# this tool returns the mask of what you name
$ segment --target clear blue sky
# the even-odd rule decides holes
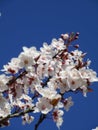
[[[77,41],[80,45],[80,49],[83,51],[88,53],[87,58],[91,59],[92,61],[91,67],[96,71],[98,72],[98,36],[98,0],[0,0],[0,10],[1,14],[0,19],[0,69],[2,69],[2,66],[8,62],[12,57],[16,57],[20,52],[22,50],[22,46],[36,46],[37,48],[41,47],[43,42],[45,41],[49,43],[53,37],[59,38],[57,37],[59,37],[61,33],[71,32],[75,32],[79,31],[80,33],[80,39]],[[90,130],[98,125],[98,84],[96,83],[95,83],[91,86],[94,90],[94,92],[88,94],[86,99],[81,95],[83,94],[72,94],[74,102],[75,102],[74,106],[71,108],[69,112],[65,112],[63,125],[60,130]],[[20,129],[29,130],[33,130],[35,122],[30,125],[22,126],[21,123],[21,119],[17,119],[11,120],[11,126],[7,127],[8,128],[3,128],[3,130],[18,130],[16,129],[22,130]],[[39,128],[39,130],[47,130],[51,129],[53,130],[57,130],[56,124],[51,121],[51,120],[47,120],[43,122]]]

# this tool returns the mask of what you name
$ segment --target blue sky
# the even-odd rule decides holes
[[[49,43],[53,37],[57,38],[59,37],[61,33],[72,32],[80,32],[80,37],[77,43],[79,43],[80,47],[81,50],[88,53],[86,57],[92,60],[91,68],[98,72],[98,60],[97,56],[98,50],[98,1],[96,0],[0,0],[0,15],[1,13],[0,20],[0,69],[2,69],[2,66],[8,62],[12,57],[16,57],[22,50],[22,46],[25,46],[24,45],[28,47],[32,46],[36,46],[37,48],[41,47],[43,42],[45,41]],[[93,83],[92,87],[94,91],[92,93],[88,93],[87,98],[85,98],[80,94],[71,94],[75,103],[73,107],[71,108],[69,112],[65,112],[63,125],[60,130],[90,130],[98,125],[98,83]],[[20,129],[29,130],[33,130],[35,122],[30,125],[23,126],[21,123],[21,119],[17,118],[18,119],[12,119],[11,122],[11,126],[2,129],[5,130],[15,130]],[[57,128],[55,124],[51,120],[47,120],[43,122],[39,128],[39,130],[47,130],[51,129],[53,130],[57,130]]]

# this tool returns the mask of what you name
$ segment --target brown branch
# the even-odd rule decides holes
[[[23,116],[24,114],[29,113],[34,111],[34,107],[36,106],[32,107],[32,109],[28,108],[30,109],[27,109],[24,111],[13,113],[7,116],[2,118],[1,120],[0,118],[0,124],[4,123],[4,121],[6,121],[12,118],[17,117]]]

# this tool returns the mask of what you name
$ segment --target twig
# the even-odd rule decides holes
[[[12,85],[16,80],[20,78],[26,74],[27,74],[27,71],[23,71],[21,74],[16,77],[15,77],[10,80],[9,81],[7,84],[8,85]]]
[[[41,114],[37,123],[36,125],[35,123],[35,129],[33,130],[38,130],[39,125],[43,122],[46,117],[46,114]]]

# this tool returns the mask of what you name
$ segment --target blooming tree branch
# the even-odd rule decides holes
[[[82,92],[85,97],[86,97],[87,93],[93,91],[90,87],[91,83],[96,82],[98,82],[98,80],[96,72],[89,68],[91,61],[89,60],[84,60],[85,58],[86,53],[84,53],[78,49],[79,45],[75,44],[74,46],[73,41],[74,41],[78,39],[79,33],[71,33],[69,34],[62,34],[60,38],[58,39],[53,39],[51,43],[52,44],[43,43],[43,47],[41,47],[39,51],[34,47],[26,48],[28,47],[23,47],[23,52],[20,53],[17,58],[12,58],[10,62],[6,65],[4,65],[2,70],[4,73],[0,75],[0,126],[8,126],[10,123],[10,119],[13,118],[18,117],[22,117],[22,122],[23,124],[27,123],[31,123],[34,119],[34,115],[36,115],[36,113],[40,113],[40,115],[38,121],[35,125],[35,130],[37,130],[40,124],[49,116],[56,124],[59,129],[63,122],[63,118],[64,110],[68,111],[73,104],[72,97],[68,97],[68,98],[65,97],[66,93],[71,92]]]
[[[0,120],[0,124],[5,125],[3,124],[8,125],[9,122],[8,121],[9,119],[17,117],[23,116],[27,113],[33,112],[34,111],[33,107],[32,109],[27,108],[29,109],[27,109],[24,111],[20,112],[16,112],[8,115],[9,116],[4,117]]]

